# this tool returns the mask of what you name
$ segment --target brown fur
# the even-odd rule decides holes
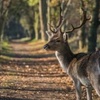
[[[89,54],[81,53],[75,54],[74,55],[70,49],[69,45],[67,41],[65,41],[63,37],[60,37],[57,33],[55,36],[55,34],[51,37],[50,41],[43,47],[47,50],[51,50],[55,51],[56,56],[61,66],[64,70],[73,80],[75,86],[76,92],[76,94],[77,100],[81,100],[81,84],[82,84],[86,87],[87,95],[87,100],[93,100],[92,98],[92,94],[91,87],[92,85],[98,95],[100,96],[100,51],[97,51],[93,53]]]

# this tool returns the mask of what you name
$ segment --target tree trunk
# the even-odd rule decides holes
[[[4,29],[6,21],[8,14],[9,8],[11,4],[11,0],[6,0],[8,1],[1,0],[0,5],[0,43],[3,41]]]
[[[35,32],[35,39],[38,40],[40,39],[41,35],[39,31],[40,26],[39,25],[39,17],[38,10],[36,9],[34,10],[35,14],[34,16],[35,20],[34,24]],[[37,8],[36,6],[35,8]]]
[[[82,42],[82,47],[83,49],[86,45],[87,34],[86,31],[86,26],[85,24],[82,28],[81,38]]]
[[[0,42],[2,42],[2,37],[3,33],[1,32],[3,32],[4,22],[4,18],[0,17]]]
[[[96,46],[97,42],[96,44],[97,40],[97,31],[99,24],[99,14],[100,4],[100,0],[95,0],[95,4],[96,2],[93,14],[93,18],[91,28],[90,26],[90,31],[88,39],[88,52],[94,52],[96,50]]]
[[[2,19],[2,23],[1,36],[1,43],[4,39],[4,32],[7,19],[8,13],[8,9]]]
[[[80,37],[80,44],[79,42],[80,46],[79,49],[82,50],[86,45],[87,34],[86,31],[86,25],[84,25],[81,30]]]
[[[50,20],[51,10],[49,4],[50,4],[50,0],[48,0],[47,5],[48,3],[47,10],[47,19],[48,17],[47,23],[51,23],[50,22]],[[48,31],[49,29],[49,24],[48,25]]]
[[[40,26],[41,30],[40,28],[41,32],[41,39],[44,41],[48,40],[47,39],[47,34],[46,36],[45,32],[47,29],[47,16],[46,18],[47,10],[47,5],[46,1],[48,0],[39,0],[39,6],[40,20]]]

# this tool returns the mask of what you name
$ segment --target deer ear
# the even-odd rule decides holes
[[[65,32],[63,35],[63,39],[65,43],[66,42],[68,38],[68,36]]]

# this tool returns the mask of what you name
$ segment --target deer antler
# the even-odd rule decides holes
[[[57,26],[57,30],[56,28],[57,32],[59,29],[60,31],[63,24],[66,19],[66,15],[68,8],[69,4],[70,6],[71,0],[69,0],[66,6],[66,8],[63,13],[63,9],[64,3],[66,1],[63,0],[61,5],[60,8],[60,20],[58,25]]]
[[[48,25],[49,23],[49,28],[52,33],[56,33],[55,29],[56,30],[49,22]],[[52,29],[53,27],[53,31]]]
[[[66,13],[68,9],[69,3],[70,5],[71,0],[68,1],[66,9],[65,9],[63,13],[63,6],[65,1],[63,0],[61,5],[60,8],[60,19],[58,25],[57,24],[56,29],[55,27],[54,29],[52,25],[50,25],[50,30],[54,33],[58,33],[56,32],[60,30],[61,31],[61,28],[63,24],[66,19]],[[71,24],[72,28],[73,29],[69,30],[66,32],[65,33],[69,33],[74,31],[76,29],[80,28],[89,20],[91,19],[86,17],[88,16],[86,16],[87,14],[86,10],[85,9],[85,5],[83,0],[81,0],[81,3],[82,5],[81,9],[83,13],[83,20],[81,24],[79,26],[75,27],[73,26],[75,25]],[[52,27],[53,29],[52,31]],[[62,32],[63,33],[65,32]]]
[[[62,0],[62,2],[60,8],[60,18],[57,26],[55,27],[57,28],[53,28],[53,26],[50,24],[49,23],[50,28],[50,32],[51,30],[54,34],[55,33],[60,30],[61,30],[61,28],[63,24],[66,19],[65,16],[68,9],[68,7],[70,4],[71,0],[68,1],[66,9],[65,9],[63,13],[63,8],[65,0]],[[52,27],[53,29],[52,31]]]
[[[91,19],[89,17],[88,19],[86,15],[87,13],[85,9],[85,5],[83,1],[84,0],[81,0],[82,6],[81,8],[83,12],[83,20],[81,24],[79,26],[75,27],[71,24],[72,28],[72,29],[64,33],[69,33],[74,31],[76,29],[80,28],[89,20]]]

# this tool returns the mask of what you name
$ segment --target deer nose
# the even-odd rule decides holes
[[[46,45],[45,44],[43,48],[47,50],[48,49],[51,47],[47,44]]]

